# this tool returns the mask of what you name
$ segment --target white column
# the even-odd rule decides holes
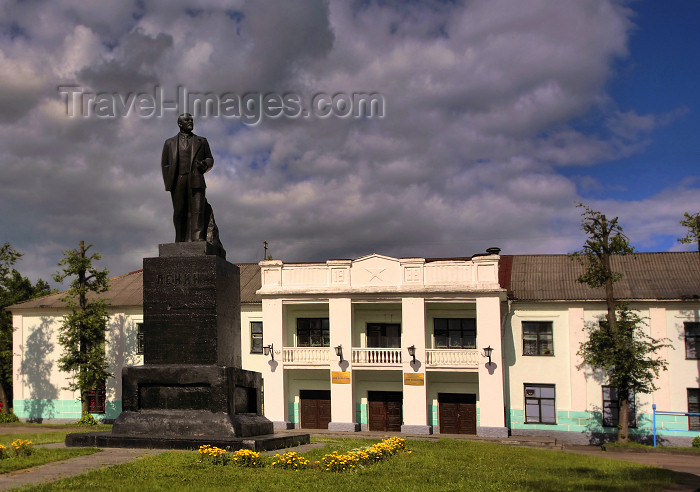
[[[426,350],[425,319],[425,298],[402,298],[402,338],[403,378],[403,424],[401,428],[401,433],[418,434],[432,434],[432,426],[428,425],[427,402],[427,395],[425,381],[425,354]],[[408,355],[408,346],[415,346],[415,352],[416,362]]]
[[[344,373],[351,376],[349,385],[344,378],[336,378],[336,383],[331,377],[331,421],[328,426],[329,430],[354,432],[360,430],[360,424],[355,422],[353,394],[354,381],[352,381],[352,371],[351,360],[353,312],[351,298],[331,298],[329,302],[330,349],[330,373]],[[342,363],[336,354],[335,347],[342,345],[343,357]]]
[[[488,364],[488,360],[480,356],[479,371],[479,426],[476,431],[478,436],[506,437],[508,432],[505,426],[504,413],[503,354],[501,339],[501,324],[500,301],[498,297],[482,297],[476,299],[477,331],[477,347],[480,352],[489,345],[492,349],[492,363]]]
[[[110,365],[109,369],[113,376],[106,381],[106,399],[109,401],[121,401],[122,389],[122,370],[125,365],[126,358],[134,354],[131,353],[127,354],[126,351],[127,326],[125,313],[115,313],[109,317],[106,336],[107,350],[112,352],[113,356],[107,358]]]
[[[657,406],[658,410],[671,409],[670,378],[669,371],[661,371],[655,383],[658,388],[653,394],[653,401]],[[650,336],[655,339],[659,340],[668,337],[666,310],[665,308],[650,308],[650,318],[649,322],[650,326]],[[669,350],[665,347],[656,352],[658,356],[668,361]]]
[[[263,345],[273,345],[274,360],[268,357],[264,366],[263,374],[264,388],[264,415],[273,422],[276,429],[286,429],[292,426],[286,418],[286,395],[282,360],[283,336],[283,326],[284,320],[282,299],[262,299],[263,317]]]
[[[23,374],[22,370],[24,353],[23,348],[25,344],[24,340],[23,319],[23,315],[13,315],[13,374],[13,400],[25,400],[25,387]],[[50,354],[46,354],[46,357],[50,357]],[[24,401],[21,406],[24,408]]]
[[[568,312],[569,324],[569,370],[571,394],[571,398],[570,411],[583,412],[587,411],[587,395],[586,372],[578,369],[584,360],[577,354],[581,344],[586,340],[586,334],[584,330],[584,308],[569,308]],[[557,349],[555,344],[555,354]]]

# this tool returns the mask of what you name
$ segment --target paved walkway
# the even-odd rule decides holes
[[[564,451],[611,459],[633,462],[651,466],[656,466],[678,472],[685,475],[683,482],[673,489],[674,492],[696,491],[700,491],[700,455],[687,455],[671,453],[653,452],[604,451],[598,447],[590,446],[567,446]]]

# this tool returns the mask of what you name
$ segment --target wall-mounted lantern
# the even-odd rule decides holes
[[[339,345],[335,347],[335,352],[336,354],[339,358],[339,362],[343,362],[343,356],[342,345]]]
[[[413,360],[411,361],[414,363],[416,362],[416,358],[415,356],[416,350],[414,345],[411,346],[407,348],[410,358],[411,356]]]
[[[489,346],[483,349],[483,355],[484,357],[488,357],[488,364],[489,366],[492,364],[491,355],[492,357],[493,348],[490,347],[490,344]]]
[[[263,352],[265,356],[269,355],[271,358],[271,360],[274,360],[274,357],[273,344],[269,344],[269,345],[263,347]]]

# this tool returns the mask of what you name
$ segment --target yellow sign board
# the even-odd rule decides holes
[[[349,372],[332,371],[331,376],[331,380],[332,384],[351,384],[351,373]]]
[[[424,384],[424,373],[404,373],[404,385],[423,386]]]

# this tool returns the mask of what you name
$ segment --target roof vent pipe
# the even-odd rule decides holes
[[[489,255],[499,255],[501,250],[499,247],[489,247],[491,248],[487,248],[486,251]]]

